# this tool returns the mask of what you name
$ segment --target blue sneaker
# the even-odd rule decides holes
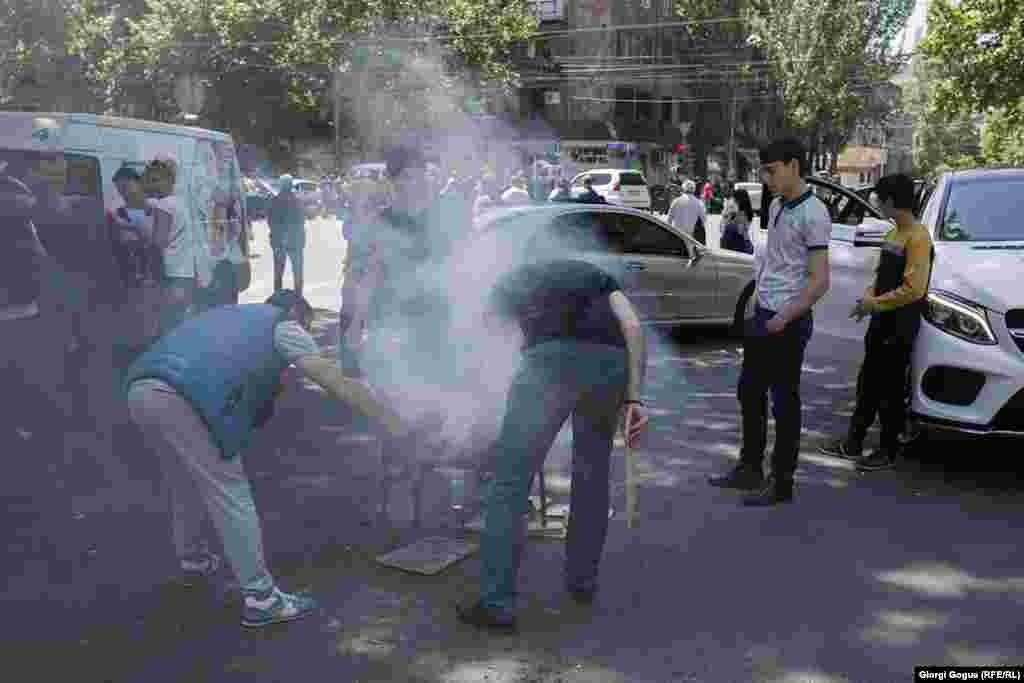
[[[310,615],[317,609],[318,605],[315,599],[311,595],[305,594],[288,594],[275,587],[266,598],[259,598],[249,595],[244,598],[242,625],[246,627],[261,627],[300,619]]]

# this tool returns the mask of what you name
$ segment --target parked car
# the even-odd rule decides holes
[[[935,183],[924,179],[919,178],[914,180],[915,188],[915,201],[914,212],[915,216],[920,216],[926,203],[935,187]],[[875,184],[870,184],[855,188],[856,194],[866,201],[872,202],[872,195],[875,188]]]
[[[351,169],[349,175],[352,178],[368,178],[379,181],[386,175],[386,163],[380,162],[374,163],[366,163],[354,165]]]
[[[954,171],[941,175],[920,219],[932,236],[936,251],[925,319],[915,345],[912,369],[912,419],[923,429],[1024,437],[1024,294],[1019,281],[1024,268],[1024,169]]]
[[[805,181],[825,204],[829,211],[832,222],[832,238],[850,242],[858,246],[881,246],[885,235],[894,225],[876,207],[855,192],[839,184],[816,177],[806,177]]]
[[[324,204],[320,187],[318,182],[298,178],[293,179],[293,191],[300,200],[303,205],[307,218],[313,218],[322,215],[324,211]],[[273,181],[273,190],[276,195],[280,190],[280,179]]]
[[[270,201],[275,194],[274,188],[263,179],[248,177],[243,177],[242,182],[246,208],[251,220],[266,220],[268,213]]]
[[[720,325],[739,330],[753,291],[753,256],[704,246],[647,212],[608,204],[555,203],[495,209],[483,215],[478,225],[477,239],[498,239],[494,248],[515,252],[515,246],[539,231],[547,231],[572,245],[577,257],[599,266],[618,280],[645,323],[663,326]],[[487,273],[496,278],[498,273]]]
[[[582,190],[584,179],[588,177],[592,179],[594,191],[601,195],[610,204],[646,210],[651,210],[651,195],[645,178],[641,172],[625,169],[594,169],[579,174],[574,177],[571,184],[573,188]]]

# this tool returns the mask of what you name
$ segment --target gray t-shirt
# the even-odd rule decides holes
[[[765,246],[755,256],[758,303],[761,307],[777,313],[786,305],[796,300],[809,283],[809,256],[812,251],[828,248],[831,235],[831,221],[827,208],[809,189],[799,197],[787,203],[779,196],[770,205],[768,220],[769,229]]]

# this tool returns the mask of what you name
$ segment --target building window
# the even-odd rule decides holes
[[[672,101],[665,100],[662,104],[662,120],[667,123],[671,123],[673,119],[672,116]]]

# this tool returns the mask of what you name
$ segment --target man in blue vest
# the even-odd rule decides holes
[[[243,626],[258,627],[308,616],[317,607],[313,597],[280,591],[266,566],[259,519],[240,455],[256,429],[271,417],[275,398],[281,393],[283,371],[292,364],[336,398],[352,405],[384,425],[391,437],[384,443],[390,457],[420,437],[364,383],[345,378],[334,360],[321,355],[317,344],[310,334],[313,308],[300,296],[289,290],[280,290],[264,304],[220,306],[181,324],[142,355],[126,372],[125,384],[131,416],[159,456],[172,520],[172,538],[188,585],[212,577],[221,560],[209,551],[201,536],[202,511],[187,496],[197,491],[211,517],[244,594]]]

